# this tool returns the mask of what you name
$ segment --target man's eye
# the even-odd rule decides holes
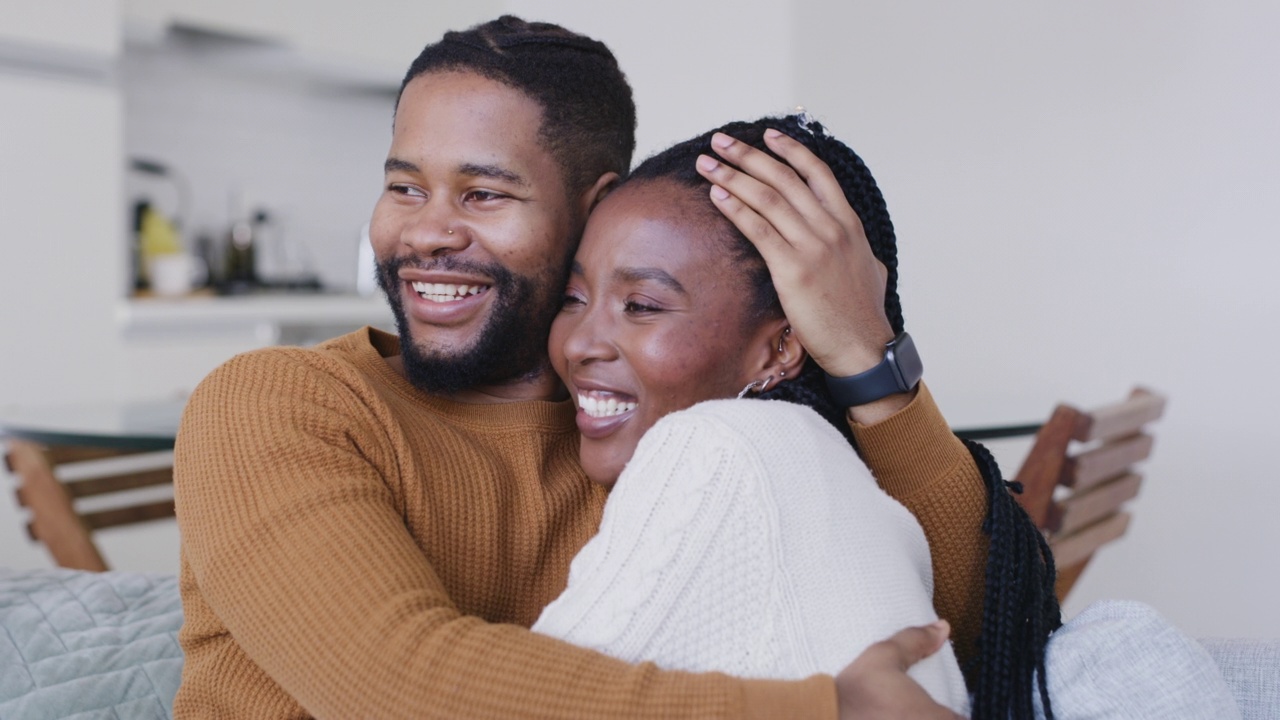
[[[425,192],[411,185],[400,183],[392,183],[388,185],[388,191],[394,194],[409,196],[425,197]]]
[[[632,300],[629,300],[624,303],[624,311],[629,314],[647,314],[661,312],[662,308],[646,304]]]
[[[486,190],[474,190],[468,192],[465,199],[482,202],[500,199],[505,196],[495,192]]]

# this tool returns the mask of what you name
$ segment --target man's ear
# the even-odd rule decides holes
[[[751,352],[749,352],[748,382],[755,380],[762,381],[771,376],[770,387],[794,378],[800,373],[807,357],[807,353],[791,329],[789,322],[784,318],[766,321],[755,335]]]
[[[601,200],[619,184],[620,174],[611,171],[603,174],[589,187],[583,192],[579,199],[579,206],[583,219],[590,213]]]

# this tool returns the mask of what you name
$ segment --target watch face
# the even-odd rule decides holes
[[[892,369],[900,391],[910,390],[916,386],[923,374],[923,366],[920,356],[910,335],[904,331],[890,343],[886,351],[886,356]]]

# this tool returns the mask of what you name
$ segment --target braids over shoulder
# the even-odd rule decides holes
[[[1043,536],[1009,492],[1022,492],[1018,484],[1005,482],[991,454],[977,442],[963,441],[975,460],[988,490],[989,510],[981,530],[990,536],[981,629],[973,666],[965,668],[974,697],[971,717],[980,720],[1032,717],[1034,696],[1038,690],[1048,719],[1053,717],[1044,674],[1044,654],[1049,634],[1061,626],[1061,613],[1056,596],[1054,560]],[[850,147],[828,134],[822,125],[803,114],[731,123],[674,146],[650,158],[633,170],[627,183],[666,179],[699,191],[705,200],[710,184],[696,172],[695,161],[699,154],[715,155],[709,142],[713,134],[721,131],[778,159],[764,144],[763,132],[772,127],[796,139],[830,166],[845,195],[862,222],[873,253],[888,269],[884,309],[895,334],[905,329],[898,291],[897,239],[882,193],[864,162]],[[857,449],[843,409],[836,404],[827,390],[823,370],[810,358],[798,376],[779,384],[757,397],[791,401],[810,406],[837,428]],[[753,309],[757,317],[782,315],[782,309],[764,261],[755,247],[706,200],[706,207],[732,240],[732,250],[741,261],[753,292]]]

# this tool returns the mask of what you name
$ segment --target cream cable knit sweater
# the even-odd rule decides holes
[[[882,491],[844,438],[809,408],[785,402],[750,400],[709,401],[663,418],[644,437],[608,499],[599,533],[573,559],[567,589],[543,611],[533,630],[630,661],[650,660],[665,668],[695,671],[719,670],[744,678],[801,678],[817,673],[836,673],[868,646],[906,626],[933,622],[931,567],[926,539],[912,515]],[[950,645],[910,671],[936,700],[964,713],[968,694]]]

